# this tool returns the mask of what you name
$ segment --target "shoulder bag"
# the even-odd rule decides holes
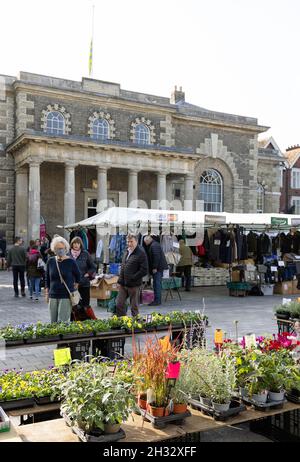
[[[70,291],[66,283],[62,277],[60,269],[58,263],[57,258],[55,258],[56,262],[57,269],[60,277],[61,283],[63,283],[68,291],[71,303],[72,306],[76,306],[78,305],[81,298],[80,294],[78,290],[76,290],[73,292]]]

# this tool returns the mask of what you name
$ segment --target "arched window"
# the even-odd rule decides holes
[[[54,111],[48,113],[46,123],[46,132],[50,134],[65,134],[65,118],[60,112]]]
[[[199,199],[204,201],[204,211],[213,212],[223,212],[223,183],[221,175],[215,170],[210,169],[202,173],[200,180],[200,190]]]
[[[146,144],[150,144],[150,133],[149,129],[145,124],[141,123],[135,126],[134,141],[135,143],[144,145]]]
[[[109,125],[108,121],[104,119],[100,119],[96,118],[93,122],[92,131],[92,138],[101,140],[105,140],[109,139]]]
[[[263,186],[259,184],[257,187],[257,213],[263,213],[264,211],[264,199],[265,191]]]

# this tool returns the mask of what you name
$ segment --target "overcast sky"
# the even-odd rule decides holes
[[[120,83],[123,89],[143,92],[168,97],[175,85],[182,86],[188,102],[208,109],[258,118],[258,123],[272,127],[267,133],[273,136],[283,151],[291,144],[300,144],[299,43],[300,0],[151,0],[147,2],[139,0],[53,0],[47,2],[39,0],[12,0],[0,2],[1,25],[0,30],[0,74],[17,76],[20,70],[76,80],[88,75],[88,61],[92,24],[92,5],[95,4],[95,16],[93,78]]]

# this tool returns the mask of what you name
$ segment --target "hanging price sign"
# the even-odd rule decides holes
[[[177,362],[173,363],[169,363],[167,367],[166,376],[169,379],[178,379],[180,372],[180,362]]]
[[[222,345],[223,343],[223,331],[220,329],[216,329],[214,335],[214,343],[217,344]]]
[[[63,348],[59,349],[53,350],[54,354],[54,360],[55,366],[60,366],[68,364],[71,362],[71,355],[70,348]]]

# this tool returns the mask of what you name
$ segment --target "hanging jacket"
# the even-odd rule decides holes
[[[249,255],[250,253],[256,255],[257,251],[257,234],[256,234],[252,231],[251,230],[247,236],[247,243],[248,251]]]
[[[216,261],[220,261],[220,250],[222,234],[220,230],[219,229],[216,233],[211,236],[210,241],[210,249],[209,253],[210,259]]]
[[[260,256],[263,255],[268,255],[272,253],[272,249],[271,240],[267,234],[263,233],[258,238],[258,252],[257,252]]]
[[[291,234],[289,233],[286,235],[283,233],[280,234],[281,240],[281,250],[282,254],[289,253],[293,252],[292,251],[292,244],[293,238]]]

